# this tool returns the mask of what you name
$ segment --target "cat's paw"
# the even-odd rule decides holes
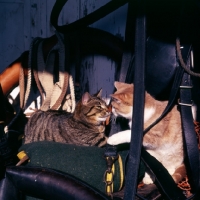
[[[126,143],[130,143],[131,137],[131,132],[130,130],[126,130],[124,131],[118,132],[114,134],[108,138],[107,143],[111,145],[116,145]]]
[[[145,173],[145,175],[143,179],[143,183],[146,184],[152,184],[153,182],[153,181],[149,174]]]
[[[113,135],[111,136],[107,139],[107,143],[111,145],[118,145],[120,143],[117,137],[115,136],[117,135]]]

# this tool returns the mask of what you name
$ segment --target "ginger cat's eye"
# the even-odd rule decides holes
[[[119,104],[122,102],[118,99],[113,97],[112,97],[112,100]]]

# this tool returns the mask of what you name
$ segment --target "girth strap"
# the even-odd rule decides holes
[[[186,71],[183,76],[183,77],[180,88],[180,100],[179,102],[181,114],[182,127],[184,138],[184,143],[186,156],[186,160],[187,170],[189,178],[189,181],[194,191],[198,191],[199,189],[199,153],[197,140],[193,121],[192,110],[192,100],[191,91],[192,87],[191,83],[190,76]]]

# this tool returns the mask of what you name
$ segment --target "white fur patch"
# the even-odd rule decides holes
[[[130,143],[131,139],[131,130],[124,130],[126,131],[122,131],[117,133],[113,135],[108,138],[107,143],[111,145],[116,145],[124,143]]]
[[[114,107],[112,107],[112,113],[115,114],[113,115],[117,117],[118,115]]]
[[[132,111],[133,107],[131,105],[130,108],[131,106],[130,112],[126,114],[124,113],[116,112],[115,108],[113,106],[112,108],[112,112],[115,116],[119,116],[119,115],[127,119],[132,119]]]
[[[145,108],[144,111],[144,123],[150,119],[155,112],[155,108],[153,107],[149,108]]]
[[[113,135],[108,138],[107,143],[111,145],[115,145],[125,143],[130,143],[131,139],[131,130],[126,130],[124,131],[122,131],[117,133]],[[155,108],[151,107],[152,108],[145,108],[144,113],[144,122],[148,121],[152,116],[155,112]],[[120,115],[122,116],[128,119],[129,119],[129,125],[130,129],[131,129],[132,123],[132,112],[129,112],[131,113]],[[115,115],[115,109],[114,109],[112,111]]]
[[[127,119],[132,119],[132,114],[133,106],[130,106],[131,108],[129,113],[121,115]]]

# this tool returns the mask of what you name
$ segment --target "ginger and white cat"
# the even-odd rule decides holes
[[[162,120],[143,136],[143,145],[146,150],[159,161],[163,164],[163,165],[168,171],[176,183],[182,180],[186,175],[186,171],[184,163],[183,141],[182,134],[180,113],[175,106]],[[129,126],[131,129],[132,121],[133,95],[134,85],[120,82],[115,82],[114,84],[117,90],[114,94],[111,95],[112,99],[112,111],[115,116],[121,116],[127,118],[129,121]],[[151,95],[146,92],[145,95],[144,123],[144,129],[154,122],[162,113],[166,106],[168,102],[166,101],[158,101],[154,99]],[[115,145],[123,143],[129,143],[131,139],[131,130],[127,130],[116,133],[108,138],[107,143],[111,145]],[[145,173],[145,176],[143,180],[144,184],[149,184],[153,182],[153,175]]]

